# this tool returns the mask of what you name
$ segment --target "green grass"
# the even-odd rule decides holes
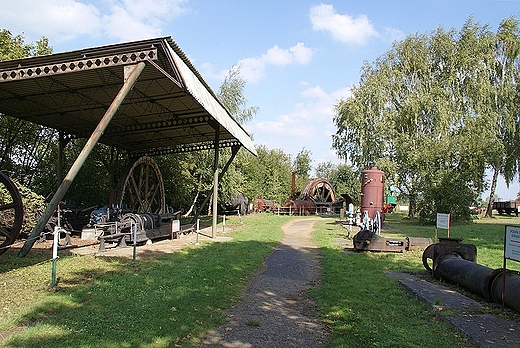
[[[281,226],[294,217],[263,214],[242,217],[243,225],[236,217],[227,219],[226,226],[233,229],[225,235],[233,237],[232,241],[220,243],[208,242],[144,261],[133,262],[123,258],[62,255],[58,262],[59,291],[50,290],[51,263],[45,260],[50,258],[51,252],[38,253],[33,251],[25,258],[18,258],[12,250],[0,257],[0,347],[189,347],[200,341],[205,333],[224,322],[226,310],[237,302],[244,286],[262,265],[265,258],[282,239]],[[316,299],[323,321],[331,330],[330,347],[463,347],[469,344],[422,304],[408,296],[397,282],[386,275],[385,271],[425,273],[421,259],[422,251],[399,253],[346,253],[335,240],[346,236],[346,230],[330,219],[322,219],[316,223],[313,238],[319,246],[324,271],[320,287],[311,291],[311,295]],[[470,225],[452,226],[451,237],[464,237],[464,242],[477,244],[479,262],[489,267],[501,267],[502,261],[504,224],[520,225],[520,218],[503,218],[480,220]],[[422,226],[397,214],[389,214],[385,224],[384,237],[433,237],[435,230],[433,226]],[[507,268],[518,268],[518,263],[510,261]],[[255,326],[256,322],[247,322],[248,326]]]
[[[245,218],[243,226],[236,225],[235,231],[227,234],[233,237],[233,241],[222,243],[202,243],[173,254],[163,255],[153,260],[134,263],[130,260],[101,257],[63,257],[58,260],[58,271],[60,291],[49,291],[51,264],[27,265],[27,260],[20,259],[13,255],[2,255],[2,281],[0,289],[0,301],[3,315],[0,319],[0,339],[8,337],[0,345],[10,347],[158,347],[188,346],[195,342],[206,332],[225,321],[225,310],[236,302],[242,288],[283,236],[280,226],[290,218],[267,215],[261,219]],[[18,262],[22,263],[22,267],[15,267]]]
[[[433,313],[416,300],[409,297],[395,280],[388,277],[386,271],[426,274],[422,261],[422,251],[411,251],[403,253],[360,252],[345,252],[336,240],[347,237],[347,230],[331,221],[323,220],[315,224],[314,241],[320,246],[322,263],[324,268],[323,279],[320,288],[310,291],[320,309],[324,322],[329,325],[333,333],[329,343],[329,347],[464,347],[471,346],[466,339],[450,328]],[[479,263],[492,268],[502,267],[504,224],[519,224],[520,218],[497,218],[492,220],[480,220],[473,224],[450,227],[450,237],[464,237],[463,242],[477,245]],[[435,235],[435,226],[422,226],[415,220],[410,220],[399,214],[388,214],[384,226],[382,236],[395,238],[416,237],[428,237],[433,239]],[[510,262],[508,268],[518,268],[518,263]],[[446,236],[447,231],[439,231],[440,236]],[[509,314],[518,320],[520,316]]]
[[[477,249],[477,262],[487,267],[494,268],[501,268],[503,264],[504,225],[520,225],[520,217],[495,215],[492,219],[484,218],[476,220],[470,224],[453,224],[450,228],[450,238],[463,238],[462,243],[466,243],[475,245]],[[408,236],[413,237],[426,237],[434,239],[435,235],[435,226],[429,225],[421,225],[415,220],[407,219],[403,214],[387,214],[384,226],[387,229],[381,234],[388,237],[403,238]],[[520,270],[520,263],[512,261],[508,261],[507,268],[510,269]],[[438,231],[439,237],[448,237],[448,231],[440,229]],[[423,264],[419,262],[420,270]]]

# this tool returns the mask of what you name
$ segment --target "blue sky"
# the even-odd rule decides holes
[[[284,0],[81,0],[0,0],[0,27],[8,29],[14,34],[24,34],[27,43],[47,36],[55,52],[59,52],[153,37],[170,36],[177,42],[212,88],[217,92],[227,71],[236,64],[241,64],[243,77],[248,80],[245,93],[250,105],[260,107],[259,115],[245,127],[253,136],[255,144],[263,144],[271,149],[278,148],[294,156],[304,148],[312,153],[315,165],[322,162],[340,162],[331,147],[331,136],[335,131],[332,121],[334,104],[341,98],[348,97],[350,87],[359,81],[360,69],[364,61],[371,62],[390,49],[393,40],[400,40],[410,34],[431,32],[439,27],[459,29],[470,15],[480,24],[487,24],[495,31],[502,19],[513,15],[520,19],[520,0],[410,1],[371,0],[359,1],[338,0],[330,1]],[[498,193],[502,199],[514,199],[519,189],[517,181],[507,190],[501,178]]]

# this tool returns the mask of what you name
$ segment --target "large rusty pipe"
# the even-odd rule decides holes
[[[520,312],[520,274],[510,271],[506,271],[505,283],[504,304],[508,307]],[[492,297],[495,302],[502,304],[503,275],[503,269],[496,270],[499,271],[492,283],[491,288]]]
[[[29,237],[19,252],[20,257],[25,257],[32,247],[38,237],[43,230],[46,224],[55,211],[58,205],[68,190],[77,174],[99,139],[102,135],[118,109],[126,97],[133,87],[138,78],[145,67],[145,63],[141,62],[137,64],[130,66],[124,68],[125,76],[125,80],[120,90],[88,140],[72,166],[46,208],[44,212],[33,229]]]
[[[485,298],[488,302],[492,302],[493,298],[491,294],[491,284],[499,271],[478,264],[474,262],[463,259],[461,256],[454,252],[444,252],[437,257],[434,261],[433,272],[436,277],[440,277],[448,281],[459,285]]]

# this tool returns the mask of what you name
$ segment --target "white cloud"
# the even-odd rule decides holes
[[[321,5],[312,6],[310,10],[310,17],[312,25],[312,29],[317,30],[323,30],[329,32],[333,37],[335,39],[344,43],[355,45],[361,45],[367,42],[369,38],[380,36],[374,28],[370,21],[366,15],[360,15],[356,18],[353,17],[347,14],[343,15],[337,13],[332,5],[320,4]]]
[[[350,86],[328,93],[319,86],[308,87],[300,93],[303,101],[294,105],[293,110],[289,113],[280,115],[272,120],[266,121],[257,120],[247,127],[254,135],[255,143],[264,145],[269,148],[281,148],[284,152],[295,156],[304,147],[312,152],[312,156],[316,164],[329,161],[339,163],[339,159],[331,149],[331,135],[336,132],[333,122],[333,107],[340,98],[346,99],[350,94]]]
[[[44,36],[49,38],[50,42],[66,42],[83,35],[88,35],[94,37],[107,37],[122,41],[132,40],[153,37],[161,34],[161,27],[165,21],[175,18],[187,11],[184,7],[185,0],[117,0],[93,2],[87,3],[75,0],[19,0],[9,1],[9,6],[4,6],[0,12],[0,21],[3,27],[10,29],[15,35],[23,32],[29,42]]]
[[[405,39],[406,35],[404,32],[398,29],[394,28],[387,27],[386,29],[385,27],[385,32],[384,36],[388,42],[399,41]]]
[[[216,71],[214,65],[210,63],[202,63],[199,70],[206,80],[213,79],[220,81],[224,81],[225,78],[228,73],[228,70],[226,70]],[[190,59],[193,64],[194,62],[195,61]]]
[[[265,70],[268,65],[279,66],[283,66],[293,64],[306,64],[310,62],[313,54],[312,49],[308,48],[303,43],[299,43],[287,49],[282,49],[276,45],[268,49],[267,52],[259,57],[252,57],[243,59],[238,62],[242,68],[242,75],[248,82],[255,83],[262,79],[265,75]]]

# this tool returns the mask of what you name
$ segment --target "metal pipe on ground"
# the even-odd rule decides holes
[[[504,304],[508,307],[520,312],[520,274],[516,272],[512,271],[506,270],[505,285]],[[492,282],[491,287],[491,292],[493,300],[497,303],[502,303],[502,293],[504,277],[503,276],[503,269],[498,269],[498,273]]]
[[[438,277],[459,285],[485,298],[487,302],[492,302],[493,298],[491,294],[491,285],[494,279],[501,270],[495,270],[464,259],[458,254],[454,252],[444,252],[434,260],[433,271],[434,276]]]

